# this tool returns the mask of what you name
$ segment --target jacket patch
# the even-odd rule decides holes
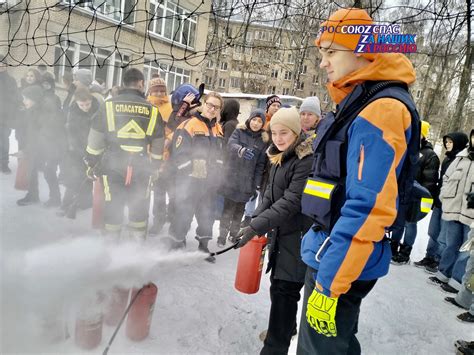
[[[178,136],[176,140],[175,147],[178,148],[181,144],[183,139],[181,135],[179,136]]]

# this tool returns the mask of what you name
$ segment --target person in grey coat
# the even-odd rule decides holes
[[[270,280],[271,284],[270,291],[271,305],[268,328],[261,354],[287,354],[292,335],[296,334],[296,325],[297,305],[300,298],[300,292],[304,284],[306,266],[301,259],[300,248],[302,238],[312,224],[311,218],[301,214],[301,197],[313,163],[312,145],[313,137],[308,137],[301,130],[300,117],[297,108],[282,108],[274,114],[270,123],[273,142],[267,152],[271,165],[268,183],[261,203],[257,208],[249,226],[242,228],[238,235],[240,239],[239,247],[244,245],[255,236],[270,234],[269,251],[269,260],[267,272],[271,270]]]
[[[260,188],[264,169],[267,160],[265,152],[269,138],[268,135],[263,128],[265,124],[265,114],[263,110],[257,109],[251,113],[249,117],[244,124],[239,124],[230,137],[227,145],[226,174],[220,193],[224,198],[224,207],[220,223],[220,235],[216,244],[221,247],[225,245],[227,236],[230,231],[229,240],[235,244],[237,234],[240,229],[240,223],[244,213],[245,205],[251,196],[256,195],[258,189]]]

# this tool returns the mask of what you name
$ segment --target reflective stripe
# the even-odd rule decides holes
[[[121,225],[105,224],[105,230],[114,232],[122,230],[121,229]]]
[[[216,163],[223,164],[223,161],[221,160],[216,160]]]
[[[187,161],[187,162],[182,164],[177,167],[178,170],[180,170],[190,165],[191,163],[191,161]]]
[[[145,133],[135,120],[132,119],[116,133],[118,138],[123,138],[128,139],[126,138],[135,139],[144,139],[145,137]]]
[[[146,134],[150,136],[152,135],[156,124],[157,117],[158,111],[156,107],[152,107],[152,112]]]
[[[330,199],[330,195],[333,190],[335,186],[335,185],[313,180],[308,180],[306,186],[303,193],[319,197],[326,199]]]
[[[163,159],[163,155],[161,155],[150,153],[150,156],[154,159],[158,160],[162,160]]]
[[[86,147],[86,152],[92,155],[99,155],[103,153],[105,149],[97,149],[99,150],[94,149],[89,146]]]
[[[421,199],[420,208],[421,212],[425,213],[429,213],[431,210],[433,203],[433,199],[431,198],[423,198]]]
[[[113,104],[111,101],[107,101],[109,102],[106,102],[106,111],[107,121],[108,131],[111,132],[115,130],[115,120],[113,110]]]
[[[120,145],[121,149],[122,149],[128,152],[132,152],[134,153],[141,152],[143,149],[143,147],[134,146],[124,145]]]
[[[144,229],[146,226],[146,221],[135,222],[131,222],[131,220],[128,225],[129,227],[137,229]]]
[[[104,193],[105,197],[105,201],[111,201],[111,197],[110,190],[108,182],[108,177],[105,175],[103,175]]]

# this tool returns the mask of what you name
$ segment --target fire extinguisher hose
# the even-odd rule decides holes
[[[214,263],[215,261],[215,256],[220,255],[230,250],[235,249],[239,242],[237,242],[226,248],[216,252],[213,252],[209,253],[209,255],[205,260],[209,262]]]
[[[102,354],[103,355],[107,355],[110,347],[112,344],[125,319],[134,303],[138,298],[138,297],[144,288],[145,287],[141,287],[131,300],[130,303],[124,312],[124,313],[113,334],[107,345],[107,346]]]

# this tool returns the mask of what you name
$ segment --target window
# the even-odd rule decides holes
[[[311,91],[309,96],[314,97],[312,96],[317,96],[317,92],[315,91]]]
[[[307,65],[303,65],[302,67],[301,74],[306,74],[307,72]]]
[[[191,71],[176,67],[170,67],[166,64],[159,64],[155,61],[146,61],[144,64],[144,73],[147,83],[150,79],[152,74],[157,73],[164,79],[167,84],[167,88],[168,92],[172,91],[182,84],[190,82],[190,72]]]
[[[235,77],[231,77],[230,80],[230,86],[234,88],[240,88],[240,78]]]
[[[219,81],[219,87],[224,88],[225,88],[226,82],[226,80],[222,78],[220,78]]]
[[[60,82],[63,75],[67,72],[72,72],[74,64],[78,61],[73,57],[75,57],[76,47],[76,43],[65,40],[60,40],[60,43],[55,48],[54,72],[56,81]]]
[[[212,60],[208,60],[207,64],[207,68],[213,68],[214,65]]]
[[[287,62],[290,63],[294,63],[293,59],[293,55],[290,53],[289,53],[287,58]]]
[[[287,80],[291,80],[292,78],[292,72],[290,71],[285,71],[284,79]]]
[[[277,69],[273,69],[271,73],[271,77],[274,78],[278,78],[278,71]]]
[[[299,82],[297,87],[299,91],[300,90],[303,90],[304,88],[304,82]]]
[[[136,8],[138,0],[91,0],[87,1],[79,0],[63,0],[63,2],[68,4],[72,7],[78,7],[83,8],[89,11],[93,12],[114,20],[123,22],[127,24],[133,25],[135,20],[135,16]]]
[[[148,31],[149,31],[174,42],[184,45],[194,49],[197,21],[197,17],[182,7],[176,5],[173,1],[167,0],[150,0],[150,13],[152,16],[149,22]]]
[[[211,77],[206,75],[204,78],[205,85],[207,86],[211,86],[212,82],[212,78]]]
[[[276,86],[271,86],[269,89],[268,95],[269,94],[275,94],[276,92]]]
[[[289,95],[289,93],[290,89],[288,88],[283,88],[283,95]]]
[[[416,97],[417,99],[420,98],[421,94],[421,90],[417,90]]]
[[[313,75],[312,82],[313,84],[316,83],[317,77],[316,75]]]
[[[228,63],[226,62],[221,62],[220,65],[220,70],[225,71],[228,69]]]
[[[251,42],[253,39],[253,32],[249,31],[246,34],[245,40],[248,42]]]

